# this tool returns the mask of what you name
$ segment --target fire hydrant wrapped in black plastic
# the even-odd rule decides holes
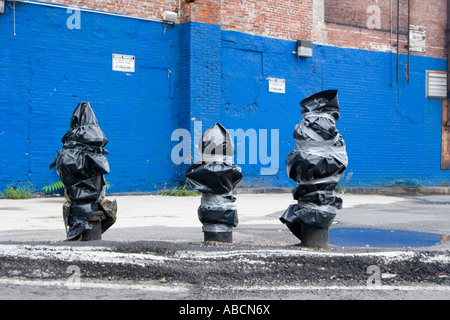
[[[298,204],[292,205],[285,211],[280,220],[287,225],[291,232],[301,240],[302,246],[308,247],[327,248],[329,244],[328,240],[329,228],[335,217],[338,209],[342,209],[342,199],[335,194],[335,189],[338,184],[348,165],[348,160],[345,143],[336,127],[336,123],[340,118],[339,109],[338,94],[337,90],[328,90],[316,94],[306,99],[301,102],[303,117],[302,122],[296,126],[294,133],[296,144],[295,149],[287,156],[286,161],[288,176],[299,184],[293,191],[293,195]]]
[[[242,172],[240,167],[232,163],[233,156],[235,152],[234,146],[229,133],[221,124],[217,123],[204,133],[197,146],[201,157],[201,162],[193,164],[187,169],[185,175],[188,182],[192,188],[202,192],[201,204],[198,210],[198,218],[203,225],[204,241],[232,242],[232,235],[233,227],[237,227],[238,223],[237,207],[235,203],[236,199],[233,194],[233,190],[242,178]]]
[[[101,235],[116,222],[117,202],[105,199],[105,183],[104,174],[108,174],[110,170],[108,160],[104,155],[109,153],[104,148],[108,141],[98,124],[97,119],[90,104],[82,101],[76,108],[71,119],[70,130],[62,137],[63,148],[59,151],[51,168],[55,167],[58,174],[65,187],[64,193],[67,201],[63,206],[63,216],[67,233],[67,240],[101,240]]]

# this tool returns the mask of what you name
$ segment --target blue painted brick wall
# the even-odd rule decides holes
[[[63,9],[16,3],[16,35],[14,35],[14,16],[10,7],[0,18],[0,56],[0,189],[4,189],[10,183],[31,182],[36,189],[59,180],[54,170],[47,169],[62,145],[61,138],[69,128],[71,115],[78,103],[82,101],[91,102],[101,127],[109,140],[107,147],[111,173],[105,177],[111,186],[110,192],[148,191],[159,189],[166,183],[171,183],[176,177],[172,168],[170,155],[171,149],[170,134],[178,124],[178,113],[174,111],[174,104],[178,96],[179,26],[166,27],[161,23],[81,12],[81,29],[71,29],[67,28],[67,20],[72,14]],[[112,71],[112,53],[136,55],[136,72],[131,73]]]
[[[285,157],[295,147],[292,135],[295,125],[301,121],[300,101],[313,93],[327,89],[339,89],[342,117],[337,126],[347,143],[350,165],[347,172],[354,172],[348,186],[387,186],[397,184],[412,184],[430,186],[448,184],[450,172],[440,170],[441,122],[442,100],[425,98],[425,70],[446,70],[446,60],[412,56],[410,85],[403,79],[397,84],[395,80],[395,54],[315,45],[313,58],[299,60],[291,52],[296,49],[294,42],[220,30],[220,26],[193,22],[167,27],[160,23],[82,12],[81,29],[69,30],[66,25],[70,13],[60,9],[17,3],[15,37],[12,11],[8,8],[0,18],[0,158],[0,190],[14,182],[30,182],[38,189],[59,179],[48,167],[61,146],[61,138],[69,127],[70,117],[78,102],[87,101],[92,103],[101,127],[110,141],[108,145],[111,173],[106,177],[111,186],[110,192],[151,191],[183,181],[185,166],[172,165],[170,155],[175,143],[170,138],[174,128],[186,128],[194,135],[194,120],[202,121],[204,131],[217,121],[229,129],[261,130],[279,130],[279,169],[277,175],[263,176],[261,159],[255,164],[240,164],[244,173],[243,186],[268,186],[287,187],[296,185],[285,174]],[[112,71],[112,53],[136,55],[136,73],[125,73]],[[268,92],[268,77],[286,79],[286,94]]]
[[[276,176],[260,176],[261,162],[255,165],[243,164],[244,175],[243,186],[294,186],[295,182],[288,180],[285,168],[285,157],[295,147],[292,135],[295,125],[301,121],[301,110],[299,102],[310,95],[321,90],[338,89],[341,106],[341,119],[337,125],[346,142],[350,163],[347,173],[354,173],[348,186],[389,186],[399,184],[431,186],[444,185],[450,183],[450,172],[440,170],[441,127],[442,100],[425,98],[425,82],[426,70],[446,70],[446,59],[411,56],[411,79],[408,85],[403,77],[396,83],[396,54],[315,45],[313,58],[297,58],[292,53],[295,49],[294,42],[247,35],[226,30],[222,34],[222,88],[223,100],[220,118],[223,124],[229,128],[280,130],[280,170]],[[268,92],[268,77],[286,79],[286,94]],[[406,56],[401,56],[401,64],[406,63]]]
[[[180,128],[184,128],[189,130],[191,135],[191,146],[192,162],[194,159],[194,152],[196,152],[196,146],[202,133],[217,122],[220,122],[220,111],[222,98],[221,89],[222,80],[221,77],[221,43],[222,43],[220,26],[190,22],[181,24],[180,39],[181,44],[180,75]],[[182,165],[178,168],[179,172],[180,180],[184,181],[184,173],[189,165]],[[195,122],[201,122],[202,128],[196,127]]]

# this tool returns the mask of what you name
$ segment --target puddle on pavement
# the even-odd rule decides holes
[[[361,228],[336,228],[334,229],[330,229],[329,238],[330,244],[345,247],[388,247],[392,248],[403,247],[423,247],[432,246],[449,241],[449,235],[444,235],[419,232],[396,230],[369,229]]]

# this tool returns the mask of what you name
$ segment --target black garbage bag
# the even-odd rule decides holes
[[[220,123],[216,123],[215,125],[210,128],[203,134],[201,139],[198,144],[197,147],[202,158],[202,161],[206,162],[227,163],[231,163],[235,152],[234,144],[229,133]]]
[[[104,174],[108,174],[110,170],[108,161],[105,155],[109,153],[105,148],[108,141],[98,124],[97,119],[90,104],[82,101],[77,107],[72,115],[70,128],[62,138],[63,148],[58,153],[50,168],[56,167],[56,171],[65,187],[65,197],[67,201],[63,207],[63,216],[66,227],[68,240],[79,237],[84,231],[92,229],[91,220],[101,219],[101,225],[102,233],[109,229],[116,221],[117,205],[116,201],[105,200],[105,183]]]
[[[346,169],[348,164],[345,142],[336,127],[336,123],[340,118],[338,96],[338,90],[328,90],[316,94],[306,99],[301,102],[303,117],[301,123],[296,126],[293,136],[296,143],[295,149],[286,157],[287,173],[289,178],[297,182],[298,186],[293,191],[293,198],[299,202],[290,206],[283,214],[280,219],[297,237],[301,238],[301,224],[328,229],[335,217],[338,209],[342,209],[342,199],[335,195],[335,189]]]
[[[212,233],[231,232],[233,227],[237,227],[238,223],[237,207],[235,203],[236,199],[233,195],[233,191],[236,186],[242,179],[242,171],[240,167],[232,163],[232,159],[235,152],[234,146],[229,133],[220,123],[217,123],[204,133],[197,146],[201,156],[201,161],[198,163],[194,163],[186,170],[185,174],[187,181],[192,188],[197,190],[202,193],[201,205],[198,210],[198,216],[203,225],[203,231]]]
[[[240,167],[224,163],[205,163],[197,164],[193,163],[186,172],[187,179],[191,187],[203,193],[223,194],[233,191],[237,184],[242,178],[242,172]]]

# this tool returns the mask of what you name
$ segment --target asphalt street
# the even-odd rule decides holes
[[[66,242],[62,211],[63,197],[49,197],[24,200],[0,200],[0,299],[50,299],[73,299],[224,300],[256,299],[260,300],[363,299],[395,300],[416,299],[448,300],[450,296],[450,224],[450,195],[412,195],[392,196],[343,194],[344,204],[330,230],[330,248],[326,250],[304,248],[279,220],[280,215],[294,201],[289,193],[238,194],[237,199],[239,225],[233,232],[233,244],[205,243],[197,212],[201,197],[172,197],[152,195],[110,195],[108,199],[116,199],[118,203],[118,218],[116,224],[104,234],[101,241],[83,242]]]

